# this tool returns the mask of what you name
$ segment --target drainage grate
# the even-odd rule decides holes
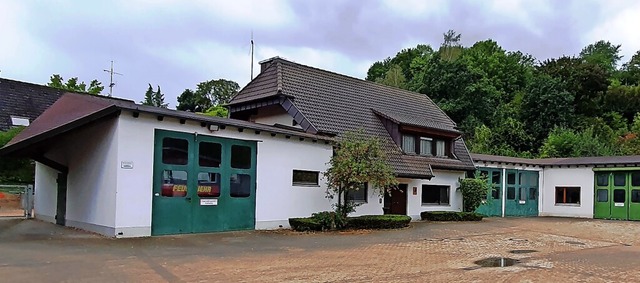
[[[515,254],[524,254],[538,252],[537,250],[511,250],[510,253]]]

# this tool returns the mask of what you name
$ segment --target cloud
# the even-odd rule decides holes
[[[173,0],[59,1],[37,1],[3,0],[0,9],[0,33],[4,37],[0,49],[0,76],[44,84],[52,73],[59,73],[65,77],[77,76],[86,82],[96,78],[108,85],[109,75],[104,71],[114,59],[116,71],[125,75],[116,77],[115,95],[141,101],[148,83],[161,86],[169,103],[175,107],[175,98],[186,88],[194,88],[199,81],[220,78],[235,80],[242,86],[249,81],[250,71],[249,42],[252,32],[256,43],[255,72],[259,70],[257,61],[274,56],[281,56],[305,64],[356,77],[364,78],[371,63],[396,54],[401,49],[421,44],[440,45],[443,32],[453,29],[462,34],[462,43],[467,46],[477,41],[491,38],[508,50],[521,50],[542,60],[567,54],[577,54],[583,46],[603,38],[622,45],[625,58],[640,48],[639,37],[635,36],[640,4],[633,1],[610,1],[586,0],[582,1],[480,0],[428,1],[411,0],[351,1],[330,0],[320,1],[251,1],[245,0],[223,1],[198,0],[190,1]]]
[[[626,62],[631,59],[634,53],[640,50],[640,36],[638,36],[638,27],[640,27],[640,2],[634,1],[621,3],[619,2],[613,2],[616,4],[609,8],[606,12],[611,13],[612,16],[605,20],[591,31],[585,34],[583,42],[586,45],[601,40],[607,40],[614,44],[622,44],[621,53],[624,56],[621,61]]]

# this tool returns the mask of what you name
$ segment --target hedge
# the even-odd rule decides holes
[[[366,216],[350,217],[347,218],[346,228],[351,229],[393,229],[407,227],[411,220],[411,216],[401,215],[364,215]],[[292,229],[296,231],[322,231],[324,227],[327,230],[318,219],[317,217],[310,217],[306,218],[289,218],[289,223]]]
[[[289,223],[292,229],[296,231],[320,231],[322,230],[322,226],[316,219],[312,218],[289,218]]]
[[[363,215],[365,216],[351,217],[347,218],[347,228],[354,229],[394,229],[406,227],[408,226],[411,220],[411,216],[401,215]]]
[[[422,220],[437,221],[480,221],[483,219],[483,215],[473,212],[457,212],[435,211],[425,211],[420,214]]]

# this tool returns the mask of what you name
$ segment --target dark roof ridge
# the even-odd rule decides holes
[[[347,78],[353,80],[366,83],[382,88],[390,89],[408,95],[418,95],[426,97],[433,105],[437,105],[428,95],[417,92],[412,91],[386,85],[372,81],[367,80],[343,74],[328,70],[321,69],[317,67],[312,66],[299,63],[282,58],[277,56],[269,59],[263,60],[263,62],[273,61],[274,63],[279,61],[280,62],[291,64],[312,69],[318,71]],[[458,125],[439,107],[437,107],[440,112],[455,125]],[[278,73],[280,77],[280,69],[278,69]],[[271,66],[267,67],[270,68]]]

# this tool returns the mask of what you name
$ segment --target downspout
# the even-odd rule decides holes
[[[506,170],[503,166],[502,171],[502,180],[501,189],[502,199],[501,197],[502,205],[501,207],[502,211],[502,217],[505,217],[505,213],[506,197]]]

